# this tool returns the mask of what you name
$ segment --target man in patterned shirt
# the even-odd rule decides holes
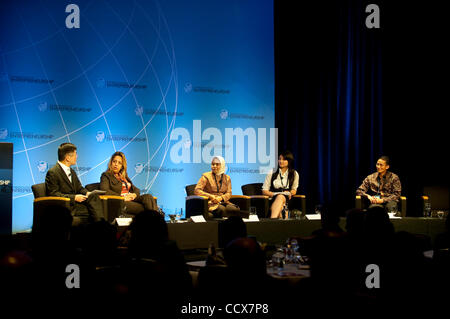
[[[376,166],[377,172],[367,176],[357,190],[356,194],[361,196],[363,200],[366,204],[377,205],[383,205],[387,211],[391,211],[394,208],[396,208],[401,195],[401,185],[399,177],[395,174],[388,171],[389,167],[389,159],[387,156],[383,156],[378,159]]]

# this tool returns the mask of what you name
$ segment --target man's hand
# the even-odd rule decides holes
[[[368,195],[367,196],[367,197],[372,204],[381,204],[383,203],[383,199]]]
[[[87,196],[79,194],[76,194],[74,200],[77,202],[82,202],[86,200],[87,198]]]
[[[124,200],[126,201],[130,201],[134,200],[137,196],[135,193],[129,193],[124,195]]]

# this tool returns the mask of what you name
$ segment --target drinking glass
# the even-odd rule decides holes
[[[444,215],[444,211],[439,211],[438,210],[437,215],[439,219],[443,219]]]
[[[176,216],[178,215],[174,214],[169,214],[170,222],[171,223],[175,223],[176,221]]]
[[[424,217],[431,217],[431,203],[425,203],[424,208],[424,213],[423,211]]]
[[[250,215],[257,215],[257,212],[256,207],[252,207],[254,206],[250,207]]]
[[[282,270],[284,267],[285,258],[285,254],[282,249],[283,248],[280,248],[272,255],[272,259],[273,267],[277,268],[278,270]]]
[[[316,205],[315,208],[315,213],[317,214],[321,214],[322,209],[322,205]]]

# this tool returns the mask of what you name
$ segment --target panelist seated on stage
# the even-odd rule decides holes
[[[46,192],[47,196],[65,197],[70,199],[70,209],[73,217],[72,224],[77,225],[104,220],[104,215],[102,203],[98,195],[87,191],[82,185],[75,172],[71,167],[77,163],[77,147],[71,143],[63,143],[58,148],[58,163],[48,170],[45,180]]]
[[[232,192],[231,180],[229,176],[225,174],[225,160],[220,156],[214,156],[211,163],[211,171],[203,174],[195,187],[194,194],[200,196],[204,196],[208,198],[208,218],[220,218],[227,215],[228,212],[233,211],[238,211],[239,207],[229,202]]]
[[[299,175],[293,167],[294,165],[294,156],[290,151],[286,151],[279,154],[278,167],[276,171],[267,174],[262,188],[262,194],[268,196],[272,199],[271,210],[271,218],[282,218],[282,212],[288,201],[296,194],[299,183]],[[288,219],[288,216],[284,217]]]
[[[115,195],[124,197],[124,206],[126,214],[135,215],[145,210],[157,210],[158,208],[155,200],[152,195],[148,194],[140,195],[140,190],[132,182],[127,173],[127,163],[125,155],[119,151],[113,154],[108,164],[108,170],[101,174],[100,189],[106,191],[106,195]]]
[[[388,156],[381,156],[376,163],[377,172],[374,173],[366,177],[363,182],[356,191],[356,195],[360,195],[366,207],[374,205],[381,205],[385,207],[387,211],[392,211],[393,209],[398,207],[398,203],[401,195],[401,185],[399,177],[395,174],[388,171],[390,162]]]

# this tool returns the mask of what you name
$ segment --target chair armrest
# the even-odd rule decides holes
[[[298,195],[293,195],[290,200],[288,206],[289,204],[289,209],[297,209],[301,211],[302,211],[303,214],[306,214],[306,195],[300,194]]]
[[[269,196],[263,195],[249,195],[250,199],[250,207],[255,207],[256,209],[257,214],[259,218],[264,218],[268,217],[269,205]]]
[[[400,199],[400,207],[401,217],[406,217],[407,205],[407,198],[405,196],[401,196]]]
[[[64,197],[47,196],[45,197],[41,197],[34,199],[34,202],[49,201],[61,201],[70,202],[70,198]]]
[[[201,199],[204,200],[208,200],[208,197],[204,196],[192,195],[188,196],[184,199],[189,200],[193,200],[197,199],[197,200]]]
[[[234,204],[238,206],[239,206],[240,210],[247,211],[249,211],[250,207],[250,201],[251,197],[250,196],[240,195],[231,195],[230,199],[229,201]]]
[[[355,198],[355,208],[360,209],[362,209],[362,199],[361,195],[356,195]]]
[[[250,196],[242,195],[231,195],[231,198],[229,199],[241,198],[245,199],[249,199],[251,198]]]
[[[124,197],[123,196],[111,195],[99,195],[100,199],[105,200],[113,199],[120,200],[124,200]]]
[[[185,198],[185,206],[186,218],[190,218],[192,216],[199,215],[203,215],[205,219],[208,219],[208,198],[205,196],[190,195]]]

